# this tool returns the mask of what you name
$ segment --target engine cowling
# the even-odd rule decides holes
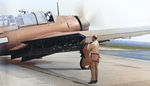
[[[85,31],[89,30],[90,23],[83,17],[81,16],[75,16],[75,18],[79,21],[81,29],[81,31]]]

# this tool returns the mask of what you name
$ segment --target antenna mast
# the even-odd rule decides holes
[[[57,7],[58,17],[59,15],[59,6],[57,1]]]

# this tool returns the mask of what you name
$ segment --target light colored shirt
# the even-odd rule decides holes
[[[97,40],[96,40],[90,44],[88,44],[87,49],[88,51],[89,49],[90,53],[97,53],[98,55],[99,51],[98,53],[99,49],[99,44]]]

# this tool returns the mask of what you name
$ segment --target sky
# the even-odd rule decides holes
[[[57,1],[59,4],[60,15],[81,15],[85,17],[89,22],[90,20],[91,27],[90,25],[90,30],[108,29],[117,28],[132,27],[145,26],[149,26],[150,24],[150,0],[0,0],[0,15],[12,14],[14,15],[19,14],[18,10],[23,9],[21,10],[26,10],[30,12],[40,11],[44,11],[45,12],[50,11],[57,15]],[[143,35],[145,36],[132,37],[131,40],[134,41],[139,41],[150,42],[149,37],[150,39],[150,35]]]

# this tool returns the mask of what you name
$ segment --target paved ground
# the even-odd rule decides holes
[[[68,53],[61,53],[48,56],[44,57],[41,61],[41,59],[37,60],[33,60],[28,62],[20,63],[19,59],[15,60],[9,60],[9,56],[7,57],[1,57],[0,60],[0,86],[51,86],[83,86],[88,85],[90,84],[86,84],[90,81],[90,70],[81,70],[79,66],[80,56],[79,52],[70,52]],[[97,84],[93,84],[90,86],[150,86],[150,62],[146,61],[140,61],[131,59],[127,59],[122,57],[113,56],[101,54],[102,58],[99,65],[99,81]]]

